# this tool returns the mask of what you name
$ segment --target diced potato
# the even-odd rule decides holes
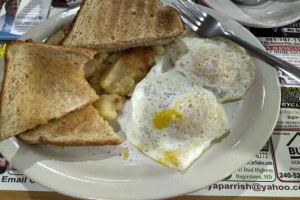
[[[61,29],[59,30],[48,39],[47,44],[58,45],[64,37],[64,31]]]
[[[69,28],[69,26],[65,25],[64,24],[61,28],[48,39],[47,44],[58,45],[65,36],[65,35]]]
[[[91,64],[93,59],[89,61],[85,64],[84,69],[84,73],[86,78],[91,77],[94,73],[96,69],[95,65]]]
[[[130,77],[131,77],[137,82],[138,82],[145,77],[150,70],[153,65],[154,65],[154,61],[152,57],[154,55],[154,51],[152,47],[144,48],[146,47],[142,48],[136,48],[128,50],[120,59],[120,62],[122,62],[124,66],[128,68],[130,71]]]
[[[96,70],[99,73],[103,71],[107,66],[105,62],[105,60],[108,56],[108,54],[106,53],[99,53],[92,59],[87,62],[84,67],[85,76],[86,78],[91,77],[94,73]]]
[[[109,120],[115,119],[117,116],[117,114],[114,103],[108,98],[104,97],[106,96],[105,94],[101,96],[100,97],[93,105],[99,110],[99,113],[104,119]]]
[[[111,87],[113,95],[114,94],[118,94],[122,96],[124,96],[128,94],[132,91],[133,91],[134,87],[135,87],[135,83],[133,79],[129,77],[124,77],[117,82],[111,85],[113,87]]]
[[[150,70],[154,62],[153,58],[154,50],[151,48],[137,48],[126,51],[114,65],[105,70],[101,77],[100,84],[105,91],[110,94],[117,94],[122,96],[126,95],[131,92],[134,88],[135,84],[145,77]]]
[[[113,95],[109,95],[113,98],[115,105],[116,111],[118,111],[122,110],[124,102],[125,102],[125,98],[115,94],[111,94]]]
[[[123,54],[123,52],[116,52],[114,53],[107,58],[108,62],[112,63],[110,64],[115,64],[120,58]]]
[[[107,120],[111,120],[116,118],[118,113],[117,112],[122,109],[124,100],[124,98],[120,96],[114,94],[110,95],[106,94],[102,94],[97,101],[93,104],[95,108],[99,110],[99,114],[105,119]]]
[[[105,91],[110,94],[117,94],[123,96],[124,96],[128,94],[134,89],[135,83],[133,79],[129,77],[124,77],[120,79],[117,82],[113,82],[112,84],[105,88]]]
[[[134,80],[130,77],[130,69],[127,68],[122,62],[118,61],[115,65],[104,71],[104,72],[101,77],[100,82],[101,87],[108,93],[111,94],[117,94],[123,96],[129,93],[133,89],[135,84]]]
[[[94,72],[92,76],[88,78],[88,81],[92,88],[96,91],[98,95],[104,93],[104,92],[100,85],[99,86],[99,82],[101,75],[101,73]]]
[[[163,55],[165,51],[164,47],[161,45],[155,45],[154,47],[153,45],[154,52],[155,50],[155,55]]]

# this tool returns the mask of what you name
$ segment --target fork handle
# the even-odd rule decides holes
[[[224,37],[225,37],[238,44],[243,47],[250,52],[268,63],[272,66],[280,69],[299,82],[300,82],[300,69],[296,66],[277,57],[272,55],[272,54],[266,52],[266,51],[259,48],[245,41],[230,33],[226,31],[223,32],[225,32]]]

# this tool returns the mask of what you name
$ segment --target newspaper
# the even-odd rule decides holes
[[[50,6],[51,1],[37,0],[21,0],[23,1],[16,0],[12,0],[8,1],[1,6],[1,3],[6,1],[1,0],[0,3],[1,11],[0,12],[0,40],[14,40],[19,38],[23,34],[33,27],[47,18]]]
[[[9,0],[0,0],[0,59],[4,54],[6,46],[6,41],[11,40],[15,40],[17,39],[30,29],[46,19],[67,9],[82,3],[82,0],[30,0],[10,0],[9,2],[2,4],[4,2]],[[5,23],[7,12],[10,6],[16,8],[13,20]],[[11,28],[2,28],[6,25],[4,24],[7,23],[7,27]]]
[[[273,132],[269,140],[255,157],[244,166],[225,179],[206,188],[190,194],[190,195],[211,196],[253,196],[276,197],[300,197],[300,97],[300,84],[287,75],[278,70],[278,76],[281,86],[281,106],[279,119]],[[289,26],[272,29],[262,29],[248,28],[259,40],[265,47],[268,52],[296,65],[300,67],[300,21]],[[46,191],[50,190],[45,188],[19,172],[3,158],[0,153],[0,190]],[[21,24],[27,24],[29,29],[32,24],[36,24],[53,15],[82,1],[53,1],[47,4],[41,0],[22,0],[24,7],[35,1],[39,6],[35,13],[31,15],[33,20],[29,24],[24,20],[18,19],[17,24],[14,30],[27,30],[26,26],[17,28]],[[0,57],[5,49],[5,42],[0,47]],[[39,22],[34,16],[42,16]],[[23,34],[20,32],[11,32],[13,33]]]

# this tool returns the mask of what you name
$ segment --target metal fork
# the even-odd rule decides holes
[[[178,0],[179,3],[171,2],[176,7],[180,14],[184,23],[197,33],[199,36],[204,37],[210,38],[212,37],[221,36],[229,39],[243,47],[253,54],[260,58],[274,67],[278,68],[296,80],[300,82],[300,69],[296,66],[289,63],[277,57],[272,55],[261,49],[241,39],[227,31],[223,29],[222,24],[213,17],[208,14],[198,5],[190,0],[184,1]]]

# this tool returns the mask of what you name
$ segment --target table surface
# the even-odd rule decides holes
[[[74,198],[66,196],[53,192],[42,192],[22,191],[0,191],[0,195],[1,199],[6,200],[77,200]],[[295,200],[300,198],[284,197],[237,197],[205,196],[194,196],[186,195],[184,196],[180,196],[175,198],[167,199],[170,200],[274,200]]]

